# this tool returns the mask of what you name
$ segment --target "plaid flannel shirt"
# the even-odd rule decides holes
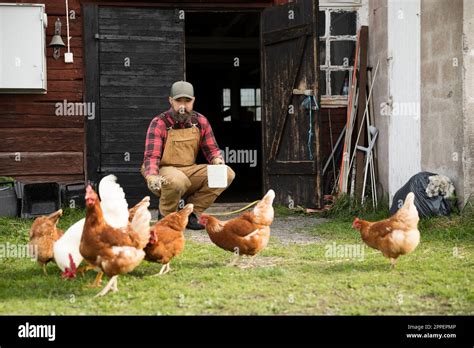
[[[161,114],[155,117],[151,122],[147,132],[144,156],[145,177],[151,175],[159,175],[159,167],[165,144],[167,139],[168,131],[165,121],[162,119]],[[222,158],[220,150],[216,141],[210,124],[206,117],[194,111],[193,111],[196,118],[197,118],[200,128],[200,135],[201,137],[199,146],[208,162],[211,163],[214,158]],[[169,123],[176,127],[175,121],[172,117],[172,110],[171,108],[163,114],[166,117]],[[186,123],[178,122],[178,128],[184,128],[189,127],[190,122]]]

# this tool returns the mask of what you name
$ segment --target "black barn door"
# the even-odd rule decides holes
[[[319,75],[317,45],[318,41],[317,24],[318,2],[309,0],[299,0],[291,3],[266,9],[261,16],[262,44],[263,149],[264,155],[264,183],[265,189],[273,188],[277,195],[276,199],[278,203],[285,204],[303,205],[307,207],[321,207],[321,189],[319,137],[319,111],[313,110],[310,118],[309,107],[316,108],[314,101],[309,104],[309,95],[313,95],[319,105],[318,79]],[[307,106],[302,105],[306,98]],[[309,136],[310,129],[313,134]]]
[[[90,27],[85,27],[86,53],[90,60],[86,64],[88,85],[95,83],[98,87],[91,86],[96,100],[96,121],[88,123],[88,128],[94,127],[88,134],[87,144],[88,150],[88,175],[91,180],[98,181],[102,176],[111,173],[116,175],[126,194],[130,205],[149,193],[139,171],[142,162],[147,128],[153,117],[169,108],[168,97],[171,83],[184,78],[184,21],[179,20],[179,12],[172,9],[147,8],[107,7],[86,6],[85,14],[95,18],[95,22],[90,18]],[[96,71],[89,71],[88,63],[95,66]],[[94,53],[98,61],[93,63]]]

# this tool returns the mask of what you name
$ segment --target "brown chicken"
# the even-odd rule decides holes
[[[63,231],[57,228],[58,219],[62,216],[63,211],[61,209],[47,216],[40,216],[35,219],[29,232],[29,245],[34,248],[37,256],[37,261],[42,268],[45,275],[47,275],[46,264],[53,259],[54,255],[53,250],[54,243],[63,235]]]
[[[128,208],[129,216],[129,222],[133,222],[132,221],[137,211],[140,207],[144,205],[149,204],[149,198],[148,196],[144,198],[133,207],[129,209]]]
[[[381,251],[384,256],[390,259],[393,268],[395,266],[398,256],[413,252],[420,242],[420,234],[417,226],[419,219],[418,212],[414,204],[414,195],[411,191],[407,196],[403,206],[394,215],[387,219],[377,222],[371,222],[355,218],[352,227],[360,231],[362,239],[368,246]]]
[[[150,230],[150,242],[144,250],[146,254],[145,259],[149,261],[161,263],[163,265],[160,271],[157,275],[164,275],[170,271],[170,260],[177,256],[183,251],[185,243],[184,231],[188,223],[188,217],[193,212],[194,204],[187,204],[182,210],[168,215],[156,223]]]
[[[273,222],[274,212],[272,205],[275,197],[275,192],[270,189],[260,202],[256,206],[252,212],[247,212],[239,217],[226,221],[221,221],[212,216],[202,214],[200,218],[200,223],[204,225],[209,236],[212,242],[222,249],[234,252],[235,256],[230,265],[236,265],[241,255],[247,255],[252,256],[246,267],[251,265],[256,255],[267,246],[270,236],[270,226]]]
[[[128,222],[128,211],[125,203],[123,212],[126,217],[127,224],[119,227],[112,227],[104,218],[102,208],[98,196],[90,185],[86,189],[86,217],[80,245],[80,253],[87,262],[102,270],[110,278],[109,282],[101,292],[96,296],[103,296],[111,290],[117,292],[117,278],[119,274],[124,274],[130,272],[137,267],[144,258],[145,254],[143,250],[148,243],[150,238],[150,225],[151,215],[148,209],[149,203],[149,199],[138,207],[131,222]],[[107,189],[104,188],[104,194],[101,190],[101,196],[109,195],[124,198],[119,185],[115,185],[111,182]]]

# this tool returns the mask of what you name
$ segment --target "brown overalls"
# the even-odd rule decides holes
[[[162,184],[161,190],[152,192],[160,198],[159,208],[162,215],[165,216],[176,211],[181,198],[185,199],[187,204],[191,202],[194,206],[194,213],[199,216],[204,210],[211,206],[216,199],[226,188],[208,188],[207,164],[196,165],[195,163],[199,148],[201,135],[200,130],[197,126],[197,120],[192,119],[193,124],[191,128],[175,129],[168,127],[168,133],[166,142],[160,163],[159,174],[165,178],[167,183]],[[231,168],[227,166],[227,171],[228,187],[236,176]],[[144,173],[144,167],[142,166],[142,176]]]

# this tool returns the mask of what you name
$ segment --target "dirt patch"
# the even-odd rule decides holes
[[[303,216],[289,216],[287,217],[276,217],[271,227],[271,238],[276,238],[284,244],[298,244],[302,245],[322,242],[322,238],[310,234],[304,231],[311,229],[315,226],[328,221],[327,219]],[[205,230],[200,231],[186,230],[184,235],[187,239],[195,242],[207,244],[212,243],[209,238]]]

